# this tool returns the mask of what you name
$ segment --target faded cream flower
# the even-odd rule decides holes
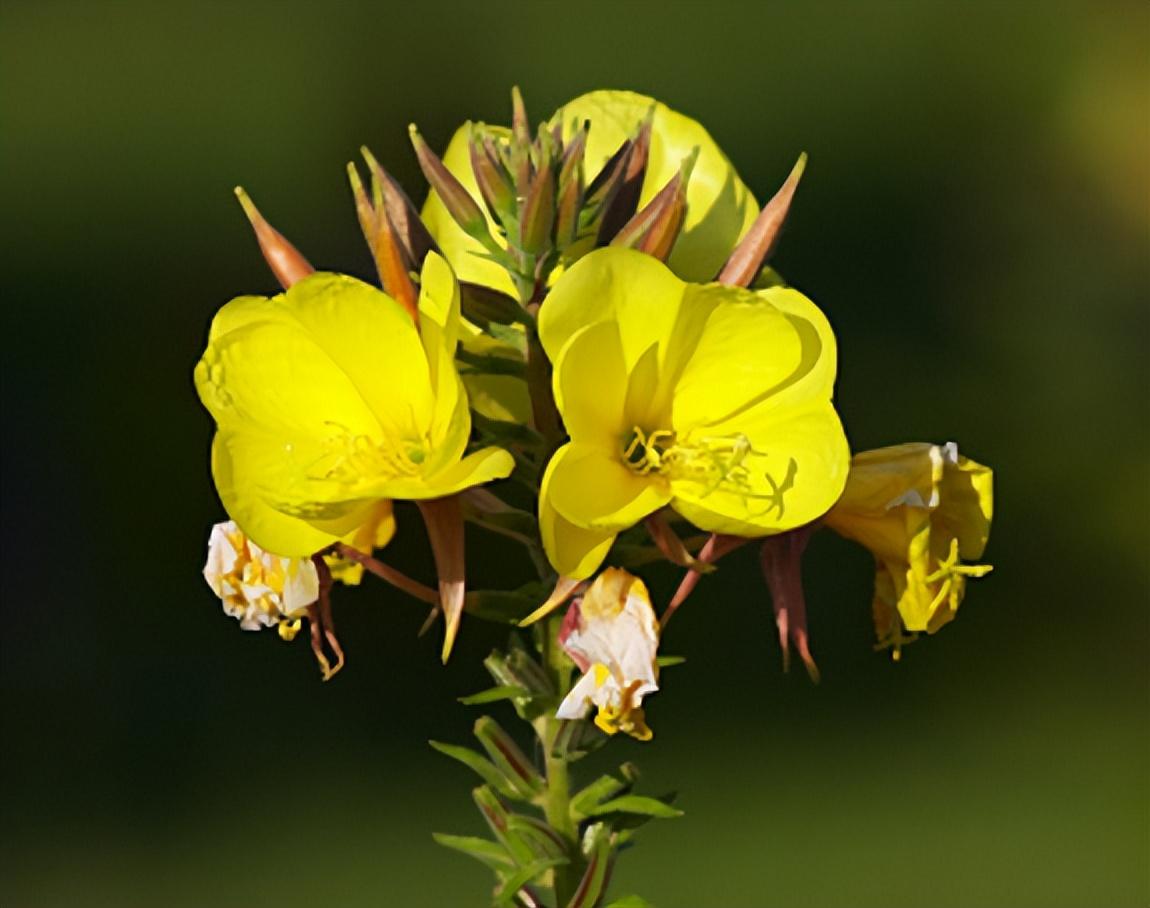
[[[214,525],[210,534],[208,557],[203,573],[208,584],[221,600],[226,614],[239,620],[241,628],[253,631],[276,625],[282,639],[291,640],[299,630],[304,611],[319,598],[319,579],[316,567],[310,559],[282,557],[267,552],[246,537],[234,521]]]
[[[646,724],[641,704],[644,697],[658,689],[658,669],[656,661],[658,626],[647,589],[642,581],[622,569],[609,568],[601,574],[582,598],[570,607],[560,635],[560,644],[584,674],[560,705],[556,715],[561,719],[583,718],[592,706],[598,708],[594,723],[608,735],[623,731],[640,740],[649,740],[653,734]]]

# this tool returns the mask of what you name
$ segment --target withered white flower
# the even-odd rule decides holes
[[[319,598],[319,580],[316,567],[310,559],[278,556],[265,551],[249,539],[233,521],[214,525],[210,534],[208,556],[203,574],[208,584],[221,600],[226,614],[238,619],[243,630],[258,630],[264,627],[277,626],[280,636],[286,640],[292,639],[300,629],[303,612]]]
[[[640,740],[649,740],[653,734],[646,724],[641,703],[645,696],[658,690],[656,654],[658,645],[658,625],[648,592],[642,581],[622,569],[608,568],[598,577],[584,596],[572,605],[565,619],[560,636],[561,645],[584,674],[560,705],[556,715],[561,719],[580,719],[594,706],[598,709],[594,723],[608,735],[623,731]]]

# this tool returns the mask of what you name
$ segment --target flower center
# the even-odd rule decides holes
[[[658,475],[674,481],[695,483],[703,487],[697,496],[704,497],[719,489],[747,499],[767,502],[764,514],[777,507],[781,517],[784,509],[783,496],[793,485],[797,464],[791,458],[785,478],[779,483],[767,472],[758,473],[751,471],[755,460],[767,457],[765,452],[756,451],[745,434],[739,433],[717,436],[705,436],[692,440],[682,439],[673,430],[659,429],[649,432],[635,425],[621,443],[621,455],[626,466],[638,475]],[[761,475],[771,491],[762,491],[763,485],[755,481]]]
[[[378,444],[364,434],[353,435],[344,425],[328,423],[339,431],[327,440],[328,454],[323,460],[322,478],[348,484],[355,484],[364,478],[382,475],[390,477],[405,477],[417,475],[426,457],[424,446],[420,442],[406,441],[396,444]]]

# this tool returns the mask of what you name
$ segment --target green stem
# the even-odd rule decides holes
[[[545,775],[547,786],[542,806],[548,824],[567,841],[570,863],[556,868],[553,883],[558,908],[563,908],[574,894],[583,873],[583,862],[578,839],[578,829],[570,810],[570,785],[568,761],[564,753],[555,754],[555,745],[562,722],[550,711],[536,720],[536,732],[543,748]],[[571,664],[558,643],[558,635],[562,621],[561,615],[555,614],[544,620],[538,640],[544,666],[552,676],[561,699],[566,694],[571,682]]]

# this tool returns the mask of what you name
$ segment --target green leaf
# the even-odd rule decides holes
[[[511,783],[522,798],[529,800],[542,791],[546,784],[538,770],[510,736],[495,719],[489,716],[482,716],[475,722],[474,733],[487,752],[491,760],[505,778]]]
[[[553,867],[568,863],[567,858],[549,858],[536,861],[525,866],[506,878],[495,893],[495,905],[500,906],[510,905],[516,894],[526,885]]]
[[[573,797],[570,803],[571,814],[578,820],[589,815],[595,807],[607,799],[615,797],[629,787],[625,782],[621,781],[610,775],[604,775],[581,790]]]
[[[657,657],[656,664],[660,667],[668,667],[686,663],[686,658],[681,656],[666,655]]]
[[[684,815],[682,811],[658,799],[637,795],[627,795],[604,802],[589,812],[590,816],[602,816],[613,813],[625,813],[658,818],[674,818]]]
[[[496,871],[515,870],[515,862],[505,849],[499,844],[479,837],[451,835],[433,832],[433,838],[438,844],[470,856]]]
[[[523,866],[535,860],[536,856],[533,848],[510,829],[511,813],[490,786],[480,786],[472,791],[473,799],[495,837],[504,847],[513,858],[516,866]]]
[[[604,892],[610,867],[610,843],[606,830],[600,829],[595,837],[590,849],[588,864],[575,893],[565,908],[595,908]]]
[[[481,705],[504,700],[529,697],[531,693],[522,687],[509,685],[502,685],[487,689],[472,695],[458,698],[459,702],[464,705]]]
[[[539,857],[567,857],[567,845],[561,835],[544,822],[534,817],[521,814],[511,814],[508,823],[508,829],[533,848]]]
[[[655,906],[650,902],[637,895],[630,895],[614,901],[605,907],[608,908],[655,908]]]
[[[434,741],[429,741],[430,746],[439,752],[464,764],[475,772],[490,786],[505,797],[521,800],[529,800],[531,796],[522,794],[518,786],[504,775],[496,766],[476,751],[466,747]]]
[[[456,350],[456,357],[458,361],[468,368],[466,371],[497,375],[511,375],[521,377],[525,376],[525,363],[507,357],[483,354],[475,354],[461,347]]]

